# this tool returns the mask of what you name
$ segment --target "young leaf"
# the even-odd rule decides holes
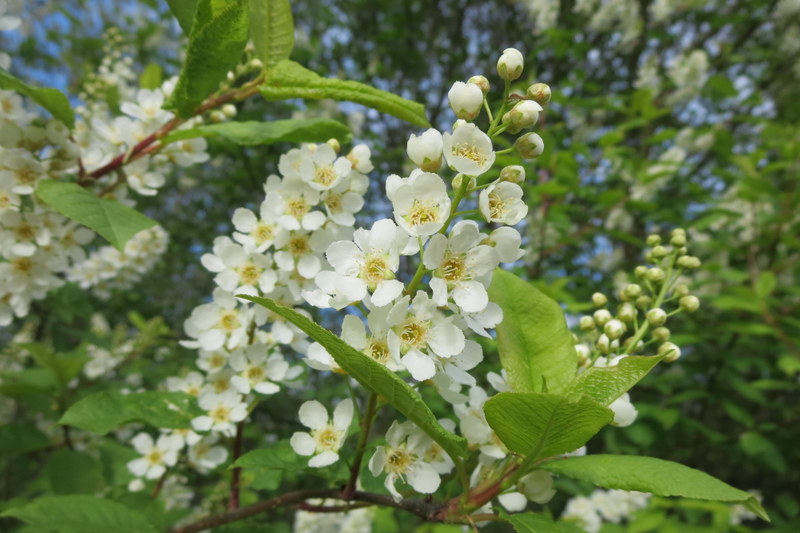
[[[583,533],[582,529],[572,524],[565,522],[554,522],[551,518],[539,513],[529,513],[511,514],[501,511],[499,516],[503,519],[511,523],[517,533]]]
[[[753,495],[733,487],[701,471],[674,462],[648,457],[598,454],[579,457],[572,457],[542,463],[539,467],[554,473],[578,480],[586,481],[603,488],[647,492],[660,496],[671,496],[743,504],[762,519],[769,521],[768,515]]]
[[[235,143],[248,146],[253,145],[263,145],[281,142],[297,143],[302,142],[324,142],[331,138],[335,138],[346,143],[351,137],[349,129],[341,123],[333,120],[311,118],[313,119],[283,120],[268,122],[249,121],[212,124],[174,132],[163,138],[162,143],[166,144],[177,141],[198,137],[220,136]]]
[[[248,300],[263,306],[283,317],[320,343],[331,355],[338,365],[367,389],[378,394],[437,442],[451,457],[462,457],[467,455],[466,439],[453,434],[441,426],[431,411],[417,392],[395,374],[382,365],[347,344],[337,336],[292,309],[266,298],[243,295],[238,295],[239,298]]]
[[[63,215],[82,224],[95,231],[103,237],[118,250],[123,251],[128,240],[140,231],[156,225],[155,221],[135,210],[117,201],[97,197],[91,192],[76,184],[49,180],[44,180],[37,185],[36,194],[42,201]]]
[[[195,15],[197,4],[197,0],[167,0],[170,10],[177,19],[179,24],[186,35],[190,35],[193,21]]]
[[[267,68],[282,60],[288,59],[294,46],[294,27],[291,9],[289,0],[250,0],[250,33],[255,49],[256,56]]]
[[[58,424],[71,425],[100,435],[105,434],[123,424],[134,421],[140,421],[158,428],[182,429],[191,427],[191,420],[203,413],[197,406],[194,397],[182,392],[164,392],[148,391],[124,395],[118,392],[106,392],[92,394],[83,398],[71,406],[59,420]]]
[[[151,524],[143,514],[117,502],[88,495],[64,495],[62,496],[47,496],[36,499],[25,505],[5,510],[0,516],[16,518],[32,526],[33,530],[63,533],[107,533],[111,530],[115,533],[158,533],[157,529]]]
[[[394,116],[417,126],[430,127],[423,105],[359,82],[322,77],[293,61],[285,60],[279,62],[267,71],[267,81],[260,87],[261,94],[269,101],[275,101],[295,98],[314,99],[330,98],[335,100],[355,102]]]
[[[513,452],[536,459],[570,452],[582,446],[604,426],[613,421],[613,413],[608,409],[586,399],[571,401],[565,397],[553,394],[539,393],[518,393],[509,392],[498,394],[487,401],[484,406],[484,412],[488,423],[507,447]]]
[[[573,347],[572,335],[567,328],[563,312],[556,302],[528,283],[511,273],[498,269],[494,274],[489,290],[490,299],[503,309],[503,320],[496,329],[500,361],[508,376],[508,382],[513,390],[519,392],[541,392],[545,381],[550,392],[560,393],[574,378],[577,370],[577,356]]]
[[[587,397],[602,405],[607,406],[633,387],[637,383],[659,362],[663,359],[663,356],[632,356],[621,359],[617,365],[609,367],[591,367],[582,373],[566,388],[565,393],[570,399],[577,399],[581,397]]]
[[[249,14],[247,7],[247,0],[199,0],[191,28],[186,58],[182,67],[177,84],[165,108],[174,110],[182,117],[190,117],[198,105],[216,90],[229,71],[233,69],[239,61],[248,38]]]
[[[22,95],[27,96],[51,113],[53,117],[61,121],[71,129],[74,127],[74,113],[66,96],[59,90],[52,88],[42,88],[29,85],[23,82],[4,69],[0,67],[0,89],[15,91]]]
[[[8,454],[12,455],[16,455],[45,448],[50,445],[50,439],[43,433],[33,425],[33,421],[27,424],[20,422],[9,422],[0,426],[0,456]]]

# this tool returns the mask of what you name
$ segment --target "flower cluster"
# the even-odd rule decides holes
[[[639,509],[646,507],[650,499],[650,494],[633,491],[613,490],[597,490],[589,496],[577,496],[569,500],[561,516],[562,519],[575,522],[583,529],[589,533],[598,533],[604,521],[619,524]]]

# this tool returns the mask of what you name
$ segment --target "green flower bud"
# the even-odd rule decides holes
[[[642,309],[647,309],[645,308],[651,307],[650,306],[652,302],[652,298],[651,297],[646,295],[643,295],[636,299],[636,306]]]
[[[231,118],[235,117],[237,113],[237,109],[235,105],[229,103],[222,106],[221,110],[225,115],[226,117]]]
[[[647,246],[653,247],[658,245],[661,243],[661,239],[660,235],[656,234],[652,234],[647,237],[646,242]]]
[[[587,362],[590,356],[590,351],[589,347],[584,344],[578,344],[574,346],[576,353],[578,357],[578,364],[582,365]]]
[[[661,326],[666,322],[667,318],[666,312],[660,308],[653,308],[646,312],[646,318],[651,325],[656,326]]]
[[[695,312],[700,306],[700,301],[696,296],[692,295],[688,295],[680,298],[679,302],[681,309],[691,313]]]
[[[658,283],[662,282],[665,278],[665,272],[661,268],[655,267],[648,269],[646,275],[646,279],[653,283]]]
[[[517,79],[521,76],[524,66],[524,58],[522,54],[519,50],[512,48],[506,48],[497,63],[497,71],[500,77],[507,81],[513,81]]]
[[[514,144],[514,147],[523,158],[530,159],[534,159],[540,156],[544,150],[544,141],[537,133],[530,132],[517,138]]]
[[[641,286],[637,284],[627,284],[623,290],[624,297],[629,300],[634,300],[641,296],[642,292]]]
[[[608,337],[604,333],[598,337],[595,344],[599,351],[605,354],[609,353],[610,347],[610,341]]]
[[[476,85],[480,88],[484,95],[486,95],[490,89],[490,85],[488,80],[485,76],[481,75],[477,75],[470,78],[467,83],[470,83]]]
[[[685,234],[673,234],[669,242],[674,246],[679,247],[685,247],[687,240]]]
[[[215,123],[219,123],[224,122],[227,118],[223,112],[219,110],[214,110],[210,112],[209,117],[211,121]]]
[[[648,270],[648,268],[647,267],[643,265],[639,265],[634,269],[634,273],[635,277],[640,278],[644,278]]]
[[[652,249],[651,254],[654,258],[659,259],[663,258],[664,257],[669,253],[666,247],[659,245],[657,246],[656,246]]]
[[[652,333],[653,338],[657,340],[662,342],[667,341],[670,337],[671,333],[669,329],[665,327],[661,326],[654,329]]]
[[[326,144],[332,148],[337,155],[341,150],[341,146],[338,140],[334,138],[332,138],[327,141],[326,140]]]
[[[679,284],[674,288],[673,292],[676,296],[681,297],[689,295],[690,293],[689,287],[685,284]]]
[[[452,186],[454,190],[458,190],[462,187],[464,175],[459,173],[453,178],[452,182]],[[477,183],[476,177],[470,175],[469,179],[468,188],[474,188]]]
[[[546,83],[536,83],[528,87],[526,94],[527,98],[533,100],[542,105],[547,104],[551,98],[551,88]]]
[[[589,331],[594,330],[596,326],[595,322],[593,318],[589,316],[584,316],[580,318],[579,325],[580,328],[585,331]]]
[[[499,181],[507,181],[513,183],[523,183],[526,177],[526,173],[524,167],[517,165],[511,165],[503,168],[500,173],[499,177]]]
[[[595,292],[591,297],[593,305],[596,307],[601,307],[605,306],[608,302],[607,297],[603,294],[599,292]]]
[[[598,327],[604,327],[606,323],[612,319],[612,317],[609,311],[604,309],[598,309],[593,315],[594,321]]]
[[[663,361],[669,363],[673,362],[679,359],[681,355],[681,351],[679,347],[673,343],[669,342],[664,342],[659,346],[658,351],[658,355],[665,355]]]
[[[619,308],[617,312],[617,317],[624,322],[629,323],[633,321],[637,315],[637,311],[633,305],[629,303],[623,303]]]
[[[612,319],[607,322],[604,327],[604,332],[611,340],[615,340],[620,338],[625,332],[627,328],[624,323],[616,319]]]

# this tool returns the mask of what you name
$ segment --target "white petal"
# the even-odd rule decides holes
[[[319,402],[313,399],[302,404],[299,410],[299,419],[302,424],[312,429],[322,429],[328,424],[328,413],[324,406]]]
[[[333,416],[333,425],[336,430],[346,430],[352,421],[354,409],[353,401],[349,398],[340,402],[335,408]]]
[[[313,457],[309,460],[308,466],[315,468],[323,467],[334,463],[339,460],[339,455],[335,452],[329,450],[323,452],[320,454]]]
[[[328,261],[338,274],[349,276],[355,276],[359,273],[358,257],[363,256],[362,252],[354,242],[350,241],[336,241],[329,246],[326,252],[326,257]]]
[[[487,291],[483,284],[477,281],[466,281],[458,284],[452,292],[453,299],[458,306],[464,311],[468,313],[475,313],[483,311],[489,303]]]
[[[431,465],[424,463],[416,463],[413,467],[408,469],[407,476],[408,483],[418,492],[425,494],[431,494],[437,490],[441,482],[440,476]]]
[[[501,505],[509,512],[519,512],[524,510],[527,505],[527,499],[521,492],[511,492],[498,496],[498,499]]]
[[[198,431],[209,431],[213,424],[213,419],[209,416],[201,416],[192,420],[191,424],[194,429]]]
[[[397,280],[383,280],[378,285],[372,296],[372,300],[373,304],[379,307],[390,304],[395,299],[401,295],[405,287],[403,283]]]
[[[434,376],[436,372],[435,364],[430,357],[418,351],[411,349],[406,355],[402,357],[401,361],[411,374],[416,381],[424,381]]]
[[[465,346],[465,338],[463,333],[460,328],[451,323],[441,323],[431,329],[429,333],[428,344],[435,353],[441,357],[451,357],[462,352]]]
[[[298,455],[309,456],[313,454],[316,448],[316,443],[309,433],[301,432],[295,432],[290,439],[290,444],[293,449]]]

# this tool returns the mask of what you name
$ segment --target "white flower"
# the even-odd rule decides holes
[[[274,255],[275,262],[282,271],[289,272],[296,272],[305,279],[311,279],[315,277],[322,267],[322,260],[320,255],[330,245],[332,233],[323,228],[314,232],[298,231],[281,232],[274,244],[276,251]]]
[[[449,237],[439,234],[432,236],[424,255],[424,266],[433,272],[430,284],[433,294],[433,299],[438,306],[445,306],[450,293],[454,302],[466,313],[476,313],[485,309],[488,304],[487,288],[491,271],[498,265],[497,255],[491,246],[480,244],[482,236],[475,221],[461,221],[455,225]]]
[[[309,303],[319,308],[328,308],[341,309],[355,302],[359,302],[367,296],[367,286],[357,278],[345,276],[333,271],[322,271],[315,276],[314,280],[318,288],[314,290],[307,290],[302,292],[302,297]]]
[[[487,221],[511,225],[515,225],[527,215],[528,207],[522,199],[523,191],[521,187],[515,183],[507,182],[496,182],[481,191],[479,198],[479,208],[481,213]]]
[[[133,438],[131,442],[133,446],[142,456],[129,462],[127,466],[129,471],[136,476],[148,479],[158,479],[166,472],[166,468],[176,464],[178,457],[178,453],[183,444],[182,439],[167,435],[161,435],[155,443],[148,433],[140,433]]]
[[[12,184],[10,192],[21,195],[32,195],[39,180],[46,177],[45,172],[45,167],[38,161],[34,157],[30,152],[19,150],[2,150],[2,164],[0,167],[0,183],[4,182],[8,182]]]
[[[289,181],[281,182],[277,176],[271,176],[268,180],[266,185],[268,204],[272,214],[282,228],[289,230],[296,230],[303,229],[311,231],[318,229],[324,224],[326,217],[323,212],[311,209],[319,204],[319,192],[303,183]]]
[[[634,423],[637,417],[638,412],[630,401],[630,397],[628,393],[625,393],[613,402],[607,407],[613,411],[614,417],[612,424],[619,427],[627,427]]]
[[[246,246],[254,248],[256,252],[262,253],[268,249],[273,243],[280,228],[269,208],[269,204],[266,199],[260,206],[260,218],[256,216],[253,212],[245,208],[237,208],[234,212],[232,221],[236,230],[232,237],[238,242]]]
[[[231,378],[231,384],[242,394],[249,394],[251,389],[262,394],[273,394],[279,391],[280,387],[273,382],[283,380],[287,373],[289,366],[280,353],[274,353],[268,357],[269,349],[265,344],[257,343],[235,351],[230,355],[229,365],[238,374]]]
[[[463,436],[467,439],[471,446],[478,447],[483,454],[494,459],[502,459],[506,457],[507,451],[486,420],[483,409],[484,404],[488,399],[488,395],[482,388],[475,386],[469,390],[469,403],[456,405],[454,407],[455,413],[459,419],[459,425]]]
[[[462,330],[452,323],[452,319],[446,318],[436,309],[436,304],[422,291],[418,291],[409,308],[409,296],[404,297],[392,307],[387,322],[391,328],[387,334],[387,340],[393,358],[399,358],[417,382],[432,378],[437,373],[434,357],[449,358],[461,353],[465,346],[465,338]]]
[[[477,117],[483,104],[484,95],[479,86],[475,84],[467,83],[456,81],[452,86],[448,93],[448,98],[450,106],[456,114],[457,118],[467,120],[472,120]]]
[[[407,152],[410,159],[422,170],[428,172],[436,172],[440,169],[442,160],[443,141],[442,134],[434,128],[430,128],[418,137],[412,133],[407,142]]]
[[[363,322],[354,315],[348,315],[344,318],[342,326],[342,339],[354,348],[363,352],[369,357],[393,371],[397,371],[403,368],[397,354],[393,354],[389,347],[387,337],[389,329],[388,316],[391,310],[390,306],[372,308],[367,317],[369,329],[369,336]]]
[[[226,461],[228,456],[227,450],[222,446],[214,446],[218,440],[218,435],[208,435],[189,447],[188,456],[190,464],[201,473],[205,473],[215,468]]]
[[[172,113],[163,110],[164,96],[163,92],[158,89],[140,89],[136,94],[137,103],[129,102],[122,102],[119,109],[126,114],[141,121],[161,124],[173,117]]]
[[[316,146],[312,153],[301,161],[298,171],[300,178],[313,189],[320,191],[328,190],[336,186],[340,180],[349,174],[352,168],[350,161],[343,157],[337,158],[334,150],[326,144],[321,144]]]
[[[361,284],[372,293],[372,302],[377,306],[387,305],[400,296],[404,287],[403,283],[394,279],[395,273],[399,266],[399,258],[409,239],[406,233],[398,228],[391,219],[382,219],[374,223],[371,230],[361,229],[356,230],[352,241],[338,241],[331,244],[326,253],[326,257],[337,273]]]
[[[395,489],[395,484],[398,479],[405,480],[416,491],[423,494],[431,494],[437,490],[441,482],[440,475],[436,468],[424,459],[429,442],[424,434],[409,422],[401,423],[395,421],[389,429],[386,435],[388,445],[378,447],[370,460],[369,465],[372,474],[377,477],[383,472],[388,473],[384,485],[397,502],[402,498],[399,492]]]
[[[346,399],[338,404],[334,410],[332,422],[328,416],[328,412],[322,404],[315,400],[309,401],[302,404],[299,411],[300,422],[311,430],[311,432],[295,432],[289,442],[296,454],[306,456],[312,456],[308,466],[317,468],[327,466],[339,460],[338,452],[347,436],[347,431],[352,421],[354,408],[352,400]]]
[[[228,390],[220,394],[209,392],[203,393],[198,400],[199,406],[208,413],[192,420],[192,427],[197,431],[211,431],[220,433],[227,436],[232,436],[235,432],[235,424],[245,419],[248,413],[248,408],[241,395],[236,390]]]
[[[490,138],[474,124],[461,124],[453,133],[445,133],[443,137],[443,150],[444,156],[449,166],[456,171],[469,176],[479,176],[491,168],[495,160],[495,154]]]
[[[220,236],[214,240],[213,254],[204,254],[201,258],[201,262],[206,269],[217,274],[214,279],[218,286],[228,292],[240,294],[243,288],[257,288],[263,293],[267,294],[273,291],[278,276],[271,268],[272,262],[269,257],[234,242],[228,236]]]
[[[234,349],[238,347],[245,341],[247,329],[250,325],[254,312],[246,306],[238,306],[237,301],[232,294],[217,288],[213,294],[213,302],[196,307],[189,318],[184,323],[186,334],[197,340],[191,341],[180,341],[185,346],[191,348],[200,348],[206,350],[213,351],[225,346],[229,349]]]
[[[515,229],[507,226],[503,226],[496,229],[489,235],[488,244],[494,247],[498,260],[502,263],[510,263],[519,259],[525,253],[521,248],[521,234]]]
[[[387,195],[394,208],[394,218],[398,225],[413,236],[424,236],[431,235],[440,230],[450,215],[451,202],[444,182],[438,175],[424,172],[412,172],[410,177],[404,179],[394,175],[388,177],[386,187]]]
[[[358,144],[353,147],[346,157],[352,166],[352,169],[362,174],[366,174],[372,171],[374,167],[371,161],[371,150],[366,144]]]
[[[329,219],[341,226],[350,227],[354,225],[355,221],[355,213],[359,212],[363,207],[364,203],[363,193],[366,189],[364,182],[368,180],[364,175],[352,171],[349,176],[341,181],[339,184],[323,193],[321,200]]]

